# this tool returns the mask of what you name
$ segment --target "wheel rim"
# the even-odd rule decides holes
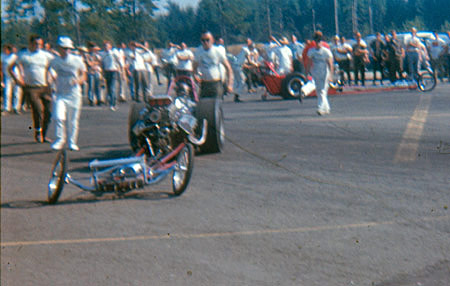
[[[425,73],[420,77],[419,84],[419,89],[423,91],[429,91],[433,89],[435,84],[435,80],[432,74]]]
[[[219,113],[219,142],[220,140],[219,144],[222,146],[224,144],[225,138],[225,128],[223,122],[223,115],[221,110]]]
[[[293,78],[289,81],[288,88],[289,94],[292,96],[300,96],[301,92],[301,88],[303,84],[302,80],[299,78]]]
[[[61,177],[63,171],[63,167],[61,161],[61,159],[59,159],[54,168],[52,171],[51,177],[49,181],[48,188],[48,196],[49,198],[53,197],[53,196],[58,189],[62,182],[60,181],[65,179]]]
[[[189,160],[188,147],[185,146],[180,152],[177,159],[177,163],[174,170],[173,178],[173,182],[175,189],[179,189],[183,184],[185,180],[187,172],[188,172]]]

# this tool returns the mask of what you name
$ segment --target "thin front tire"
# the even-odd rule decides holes
[[[55,160],[52,166],[51,176],[48,185],[48,200],[49,204],[55,204],[58,200],[59,197],[62,192],[65,182],[66,175],[67,155],[67,151],[64,149],[57,153]]]

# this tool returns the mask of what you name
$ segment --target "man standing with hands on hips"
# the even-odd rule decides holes
[[[196,48],[194,63],[194,73],[197,79],[200,83],[200,97],[216,97],[222,99],[224,92],[221,80],[220,64],[223,64],[226,70],[227,76],[227,80],[226,87],[228,92],[232,94],[233,88],[233,73],[230,65],[225,55],[223,55],[218,47],[214,46],[214,39],[211,32],[204,32],[201,36],[201,47]]]
[[[71,54],[70,50],[74,48],[72,41],[69,37],[60,36],[58,40],[58,48],[60,55],[54,58],[50,63],[49,68],[53,68],[57,75],[56,80],[56,88],[54,108],[54,115],[56,140],[52,145],[52,149],[59,150],[63,148],[66,142],[66,138],[68,138],[68,146],[70,150],[78,151],[79,147],[77,145],[79,120],[81,111],[82,101],[82,97],[81,86],[86,79],[86,67],[81,57]],[[66,133],[66,124],[68,128]]]

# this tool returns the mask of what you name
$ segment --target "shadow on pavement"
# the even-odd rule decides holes
[[[119,200],[139,200],[158,201],[172,199],[178,197],[168,192],[159,191],[145,192],[134,191],[122,195],[118,195],[111,193],[100,192],[96,192],[88,193],[82,197],[77,197],[73,196],[67,199],[58,201],[55,205],[50,205],[47,201],[37,200],[25,201],[27,200],[22,200],[7,202],[1,204],[0,208],[9,209],[29,209],[45,207],[49,207],[61,205],[69,205],[84,204],[104,202]]]

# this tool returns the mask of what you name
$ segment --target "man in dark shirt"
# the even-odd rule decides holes
[[[402,44],[398,38],[395,30],[392,30],[391,33],[392,37],[387,45],[388,55],[388,59],[389,79],[393,84],[397,79],[401,79],[403,76],[403,64],[404,50]]]
[[[373,85],[377,84],[376,83],[377,77],[377,71],[379,71],[381,75],[380,82],[380,84],[383,84],[383,61],[382,57],[384,48],[385,50],[385,45],[382,40],[381,35],[378,31],[376,34],[376,39],[371,42],[370,47],[370,51],[373,61]]]

